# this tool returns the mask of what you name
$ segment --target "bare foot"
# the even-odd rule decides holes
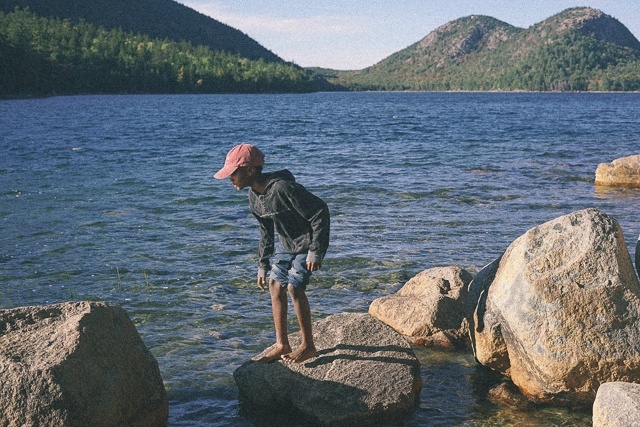
[[[289,345],[283,345],[279,346],[277,345],[274,349],[264,356],[257,361],[257,363],[270,363],[275,361],[279,359],[283,356],[287,354],[291,353],[292,349]]]
[[[316,357],[316,350],[315,346],[311,345],[312,346],[302,346],[298,347],[295,351],[283,355],[282,358],[287,361],[295,363],[301,363],[309,359]]]

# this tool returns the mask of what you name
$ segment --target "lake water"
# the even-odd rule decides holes
[[[313,278],[308,292],[314,320],[339,312],[366,312],[373,299],[392,293],[418,272],[436,266],[457,264],[474,273],[501,254],[512,241],[534,226],[576,210],[594,206],[618,219],[631,252],[640,231],[640,190],[595,188],[593,180],[597,164],[640,152],[640,94],[356,93],[321,93],[298,95],[126,96],[86,96],[0,101],[0,308],[78,300],[103,300],[126,309],[158,362],[170,399],[170,426],[273,425],[274,421],[260,419],[240,403],[232,374],[240,364],[274,342],[269,297],[255,286],[258,225],[249,212],[246,193],[212,177],[231,146],[241,142],[256,143],[266,154],[266,170],[289,168],[301,183],[328,203],[332,214],[332,242],[322,270]],[[523,411],[496,405],[487,399],[486,390],[493,382],[468,353],[449,353],[419,349],[424,385],[418,410],[397,425],[416,426],[591,425],[590,413],[551,408]],[[290,313],[291,331],[297,331],[295,317]]]

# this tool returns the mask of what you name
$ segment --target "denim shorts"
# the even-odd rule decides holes
[[[310,280],[311,274],[306,265],[307,253],[303,253],[294,255],[282,250],[277,250],[274,256],[272,264],[269,278],[274,280],[281,284],[285,288],[289,283],[298,289],[305,290]]]

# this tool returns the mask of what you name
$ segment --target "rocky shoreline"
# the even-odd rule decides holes
[[[372,301],[368,313],[342,313],[314,322],[317,357],[299,365],[282,361],[258,364],[259,354],[236,369],[234,375],[243,402],[269,412],[293,411],[311,425],[364,425],[386,419],[397,420],[413,412],[423,387],[419,363],[411,346],[423,346],[473,352],[477,363],[503,375],[507,381],[488,392],[496,402],[516,406],[543,404],[593,408],[593,427],[633,425],[640,417],[640,284],[620,226],[614,218],[596,209],[591,208],[574,212],[532,228],[509,245],[503,254],[474,275],[458,266],[435,267],[419,273],[394,294]],[[101,425],[164,426],[168,420],[168,402],[158,366],[123,309],[93,302],[83,302],[0,310],[0,391],[0,425]],[[623,168],[627,177],[640,165],[640,155],[613,164],[612,168]],[[640,239],[635,249],[636,270],[640,267]],[[595,179],[598,185],[618,185],[612,180]],[[293,345],[299,340],[299,332],[289,337]],[[616,180],[630,186],[631,179]],[[619,178],[621,173],[606,173]]]
[[[640,383],[640,285],[619,224],[615,219],[591,207],[563,216],[533,228],[512,243],[499,258],[490,263],[475,276],[457,266],[436,267],[419,273],[394,294],[372,301],[368,315],[393,328],[388,333],[396,334],[414,345],[473,351],[477,362],[505,376],[508,380],[489,393],[495,400],[509,405],[546,404],[579,407],[593,406],[601,385],[613,383]],[[416,396],[416,379],[396,382],[403,386],[392,390],[381,379],[397,369],[398,358],[394,356],[380,357],[373,374],[353,360],[375,358],[372,354],[332,353],[337,349],[353,346],[344,337],[344,321],[333,316],[316,323],[318,340],[330,339],[332,352],[320,351],[318,357],[300,366],[284,362],[265,364],[249,361],[236,370],[234,376],[244,398],[253,405],[265,408],[295,408],[313,423],[324,425],[364,424],[383,415],[397,416],[410,410],[403,406],[401,411],[376,399],[404,399],[406,404]],[[328,392],[322,396],[323,409],[308,403],[320,398],[317,387],[308,386],[311,377],[339,387],[351,387],[350,403],[339,393]],[[612,399],[600,398],[602,419],[607,413],[621,414],[628,410]],[[363,348],[377,349],[376,339],[367,341],[373,334],[359,334]],[[255,392],[258,378],[270,391]],[[345,372],[364,381],[342,380]],[[326,371],[314,373],[315,365],[322,365]],[[332,403],[326,402],[332,396],[341,396]]]

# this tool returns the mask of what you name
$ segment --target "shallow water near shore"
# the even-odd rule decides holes
[[[102,300],[125,308],[158,362],[170,399],[170,426],[274,425],[240,403],[231,373],[243,362],[274,342],[269,297],[255,286],[258,225],[249,212],[246,194],[212,178],[231,146],[243,141],[255,143],[266,153],[266,170],[290,169],[301,183],[328,203],[332,214],[332,243],[322,270],[313,277],[308,293],[314,320],[342,312],[366,312],[372,300],[393,292],[418,272],[436,266],[456,264],[474,273],[501,254],[511,242],[532,227],[573,211],[595,206],[619,220],[631,254],[640,230],[640,190],[597,188],[593,181],[597,164],[640,152],[640,94],[360,93],[321,93],[304,95],[88,96],[0,101],[0,308],[81,300]],[[504,426],[592,425],[590,412],[546,407],[518,411],[490,402],[485,391],[499,380],[474,363],[472,354],[415,349],[422,363],[423,389],[417,410],[397,426]],[[297,330],[295,316],[290,312],[291,331]]]

